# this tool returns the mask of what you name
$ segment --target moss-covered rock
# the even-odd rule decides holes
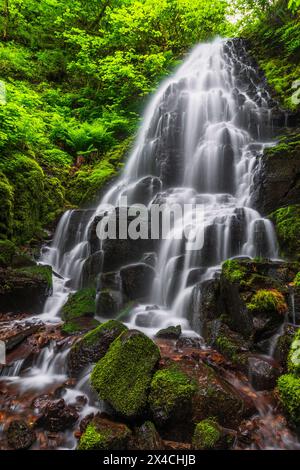
[[[289,372],[296,373],[294,374],[300,375],[300,330],[298,330],[294,337],[290,347],[290,349],[288,357],[288,368]]]
[[[228,280],[233,283],[236,282],[240,283],[242,281],[246,274],[246,267],[236,259],[229,259],[224,262],[222,266],[222,273],[224,277]]]
[[[174,365],[158,371],[154,374],[150,387],[149,402],[150,409],[152,413],[154,421],[157,425],[161,427],[166,425],[171,426],[174,424],[191,419],[192,407],[192,398],[196,391],[197,387],[193,380],[178,368]]]
[[[91,376],[91,382],[94,389],[98,392],[99,398],[105,400],[120,414],[128,418],[132,418],[142,413],[146,405],[149,387],[154,369],[160,357],[160,353],[158,347],[146,336],[140,332],[134,330],[130,330],[121,334],[111,345],[107,353],[96,365]]]
[[[287,412],[290,417],[295,424],[300,424],[300,378],[295,376],[292,374],[285,374],[280,377],[279,378],[277,383],[280,400],[284,408]]]
[[[180,337],[182,332],[180,324],[176,326],[170,326],[166,328],[162,329],[157,332],[155,336],[158,338],[176,340]]]
[[[287,304],[284,297],[282,293],[274,289],[270,289],[268,290],[264,289],[260,289],[252,296],[250,301],[246,305],[248,310],[255,313],[258,312],[271,312],[275,311],[279,314],[283,315],[287,312],[288,308]]]
[[[216,449],[222,438],[222,431],[216,420],[211,418],[203,420],[196,425],[192,441],[192,445],[193,449],[200,450],[211,450]]]
[[[295,334],[297,328],[290,324],[286,324],[284,327],[282,332],[277,339],[273,354],[275,359],[279,362],[284,371],[287,371],[287,363],[288,357],[290,350],[291,345],[293,341]]]
[[[300,260],[300,241],[299,237],[300,227],[300,204],[289,205],[289,206],[280,208],[272,213],[270,216],[275,225],[276,230],[281,251],[281,254],[285,257],[292,259]]]
[[[123,450],[127,449],[129,438],[130,440],[131,432],[128,427],[124,424],[113,422],[103,418],[98,418],[96,417],[87,427],[80,439],[77,449],[80,450]]]
[[[38,265],[16,269],[0,269],[0,304],[1,313],[9,312],[40,313],[47,297],[51,294],[52,288],[52,270],[50,266]]]
[[[68,299],[62,310],[62,317],[65,322],[62,328],[62,331],[67,334],[74,334],[94,328],[100,323],[93,318],[96,311],[95,299],[96,293],[95,289],[91,288],[85,288],[87,289],[82,289],[74,293],[70,294]]]
[[[68,356],[68,368],[71,376],[76,376],[87,366],[98,361],[105,355],[108,350],[110,345],[123,331],[127,330],[126,326],[119,322],[114,320],[110,320],[100,325],[85,335],[75,344],[72,347]]]

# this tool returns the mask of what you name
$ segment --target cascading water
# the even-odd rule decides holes
[[[94,209],[69,211],[64,214],[59,223],[52,245],[43,249],[41,263],[50,264],[54,272],[53,294],[46,302],[43,313],[37,317],[48,323],[60,321],[60,311],[70,293],[84,285],[88,262],[92,259],[98,275],[103,271],[118,271],[120,267],[106,268],[106,245],[95,238],[95,222],[99,221],[107,204],[115,206],[126,196],[129,204],[147,204],[149,211],[154,203],[165,204],[170,210],[176,204],[200,204],[203,209],[203,226],[196,228],[204,231],[204,243],[200,250],[187,250],[187,242],[169,237],[155,245],[155,278],[149,286],[147,301],[132,308],[128,321],[130,327],[138,328],[151,336],[160,328],[180,323],[184,333],[190,335],[202,333],[194,331],[190,323],[195,285],[214,277],[225,259],[236,256],[277,258],[277,244],[272,224],[251,207],[251,184],[259,153],[268,145],[272,145],[272,113],[269,105],[272,100],[264,88],[257,71],[248,59],[242,41],[218,40],[197,46],[173,76],[164,82],[149,104],[134,148],[123,173]],[[66,380],[64,365],[66,350],[57,353],[53,344],[45,350],[32,367],[20,372],[21,365],[15,369],[15,374],[8,373],[1,378],[23,390],[33,389],[40,392],[42,385]],[[68,388],[65,395],[67,403],[73,401],[78,390],[86,393],[86,371],[75,390]],[[183,220],[175,219],[172,230],[188,226],[194,218],[193,207]],[[127,260],[126,264],[146,260],[142,252],[139,259]],[[122,304],[122,285],[118,280],[117,287]],[[82,414],[89,412],[93,408],[88,404]]]

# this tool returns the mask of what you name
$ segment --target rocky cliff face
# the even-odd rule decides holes
[[[300,202],[300,129],[294,129],[286,132],[288,133],[280,138],[278,143],[275,147],[267,148],[259,160],[254,178],[253,186],[252,203],[257,210],[264,215],[267,215],[279,208],[285,206],[292,204],[296,204]]]

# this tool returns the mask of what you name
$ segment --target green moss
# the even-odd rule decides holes
[[[192,441],[193,448],[197,450],[205,450],[214,449],[221,438],[221,434],[220,429],[217,422],[213,418],[209,418],[204,420],[197,424],[195,429]]]
[[[93,343],[97,343],[106,332],[112,330],[117,330],[120,335],[123,331],[127,331],[127,327],[118,321],[114,320],[110,320],[104,323],[103,323],[96,328],[85,335],[82,340],[82,346],[89,346],[95,344]]]
[[[293,282],[295,286],[296,287],[300,287],[300,272],[298,272],[295,277],[293,281]]]
[[[132,417],[140,413],[145,407],[147,400],[148,390],[151,380],[153,370],[160,357],[159,350],[155,343],[142,333],[134,331],[129,331],[121,334],[111,345],[107,353],[96,365],[91,376],[91,383],[99,395],[100,399],[107,400],[117,412],[128,417]]]
[[[300,259],[300,239],[299,235],[300,231],[300,204],[296,204],[281,208],[277,210],[270,215],[271,220],[274,222],[278,238],[282,253],[284,256],[289,257],[293,259]]]
[[[39,265],[35,265],[37,266],[30,266],[16,269],[15,271],[21,273],[27,277],[35,279],[37,278],[46,282],[50,290],[52,287],[52,268],[49,266]]]
[[[295,335],[290,347],[290,349],[288,357],[288,368],[289,372],[295,373],[298,374],[300,373],[300,330],[298,330]]]
[[[96,308],[95,303],[95,299],[96,293],[95,289],[89,288],[85,289],[82,289],[75,293],[70,295],[67,301],[62,310],[62,318],[68,321],[73,320],[77,318],[86,316],[90,317],[94,316]]]
[[[13,217],[14,195],[13,186],[9,182],[5,175],[0,171],[0,198],[1,202],[0,221],[0,238],[4,238],[12,235],[13,223]]]
[[[81,437],[77,450],[121,450],[126,448],[126,443],[132,432],[123,424],[111,423],[106,420],[102,420],[97,418],[89,424]]]
[[[246,271],[245,267],[241,265],[241,263],[237,260],[233,259],[229,259],[224,262],[222,266],[222,273],[225,278],[231,282],[235,283],[236,282],[241,282],[243,279],[246,273]]]
[[[274,289],[266,290],[260,289],[251,297],[251,301],[246,304],[248,310],[255,312],[265,312],[276,311],[280,314],[285,314],[288,308],[284,298],[283,294],[278,291]]]
[[[157,371],[153,377],[150,388],[149,401],[150,407],[153,413],[158,413],[162,417],[164,422],[168,421],[177,410],[184,407],[190,402],[193,395],[196,391],[196,385],[189,377],[175,366],[171,366],[171,367]]]
[[[285,374],[279,377],[277,385],[280,399],[285,409],[296,424],[300,424],[300,378],[296,377],[291,374]]]

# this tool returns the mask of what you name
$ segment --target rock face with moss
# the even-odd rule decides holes
[[[300,260],[300,242],[299,238],[300,224],[300,204],[289,205],[289,206],[280,208],[270,214],[270,217],[273,222],[275,226],[276,231],[280,247],[281,254],[286,258]]]
[[[300,132],[294,132],[282,137],[276,146],[266,149],[261,159],[261,164],[254,178],[254,190],[252,194],[252,202],[255,208],[263,215],[267,215],[283,206],[300,203],[300,178],[298,170],[300,159]]]
[[[151,382],[149,400],[150,409],[155,423],[160,427],[166,426],[170,427],[181,422],[184,423],[189,420],[191,420],[192,412],[192,398],[196,391],[196,385],[192,379],[178,368],[175,364],[171,366],[160,370],[155,373]]]
[[[1,313],[12,312],[33,313],[37,314],[41,312],[46,299],[51,294],[52,288],[52,270],[50,266],[35,265],[16,269],[6,268],[7,269],[0,268],[0,309]]]
[[[288,415],[293,422],[298,425],[300,422],[300,378],[292,374],[283,374],[278,380],[277,385],[280,399],[282,404]]]
[[[160,357],[160,353],[158,347],[146,336],[140,332],[133,330],[123,332],[111,345],[109,349],[103,358],[98,361],[91,375],[91,382],[94,389],[98,392],[99,398],[105,400],[115,409],[117,413],[128,418],[134,418],[142,413],[147,403],[148,392],[153,372]]]
[[[121,323],[115,320],[111,320],[100,325],[89,332],[75,344],[72,347],[68,356],[68,369],[71,376],[76,376],[87,366],[96,362],[102,358],[108,350],[111,343],[123,332],[128,329]]]
[[[87,289],[82,289],[73,294],[70,294],[68,300],[62,310],[62,317],[65,322],[62,331],[67,334],[72,334],[94,328],[100,323],[94,319],[94,318],[96,308],[95,303],[96,290],[92,288],[85,288]]]
[[[193,449],[198,450],[212,450],[217,448],[222,438],[222,431],[219,425],[214,419],[210,418],[203,420],[196,425],[195,430],[192,441],[192,445]]]
[[[128,443],[131,436],[131,431],[125,424],[117,423],[104,418],[95,417],[88,425],[85,431],[81,437],[77,449],[80,450],[124,450],[128,448]]]

